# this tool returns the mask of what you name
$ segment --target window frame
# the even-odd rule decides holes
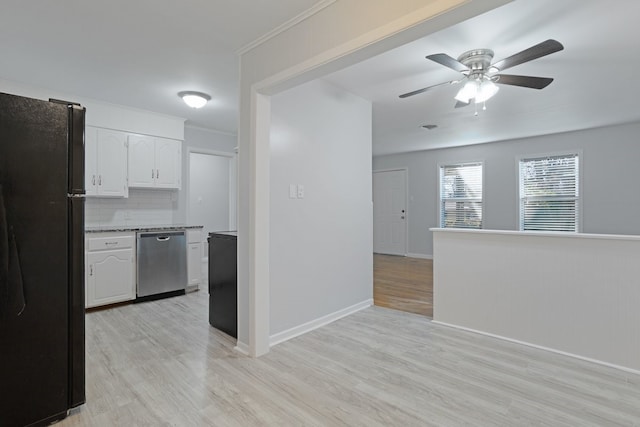
[[[583,151],[577,148],[576,150],[549,152],[537,154],[529,154],[516,157],[515,165],[516,171],[516,183],[518,196],[516,201],[517,205],[516,211],[517,217],[518,230],[522,232],[565,233],[581,233],[583,229],[583,179],[584,175],[583,160]],[[528,160],[534,160],[557,157],[567,157],[576,155],[577,159],[576,163],[578,172],[577,184],[578,188],[578,194],[576,198],[576,205],[577,213],[576,218],[577,226],[575,231],[528,230],[524,230],[524,226],[522,213],[523,199],[520,171],[520,162]]]
[[[485,180],[485,164],[484,160],[470,160],[466,161],[446,162],[438,162],[436,170],[437,178],[437,192],[436,213],[438,220],[438,225],[440,228],[476,230],[484,228],[485,221],[484,214],[484,202],[485,190],[484,186]],[[481,208],[480,211],[480,227],[476,228],[477,227],[446,227],[443,221],[443,210],[442,187],[442,174],[443,168],[459,166],[469,166],[471,165],[479,165],[481,168],[480,180],[481,178],[481,196],[479,200]],[[463,199],[469,201],[474,199]]]

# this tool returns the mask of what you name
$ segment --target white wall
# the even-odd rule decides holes
[[[452,148],[376,157],[372,160],[374,170],[404,167],[408,168],[409,196],[408,212],[409,228],[409,254],[432,256],[432,234],[428,228],[438,226],[438,204],[437,200],[438,164],[454,163],[480,160],[484,162],[484,186],[483,229],[518,230],[518,180],[517,157],[524,155],[535,155],[580,150],[582,155],[580,169],[583,201],[582,210],[582,231],[586,233],[625,234],[640,234],[640,193],[636,188],[640,178],[640,169],[636,164],[640,156],[640,146],[637,142],[637,136],[640,132],[640,123],[635,123],[531,138]]]
[[[270,100],[269,95],[308,81],[393,48],[507,3],[512,0],[409,0],[398,2],[383,0],[320,1],[306,16],[298,17],[271,37],[241,53],[240,66],[239,166],[238,259],[238,348],[254,356],[264,354],[269,348],[269,196],[269,166]]]
[[[288,336],[286,330],[292,335],[302,332],[299,326],[339,313],[352,306],[365,307],[372,304],[373,276],[372,253],[371,136],[371,103],[322,81],[314,81],[272,97],[271,135],[270,224],[270,335],[280,341]],[[304,185],[304,198],[289,198],[289,184]]]
[[[640,276],[640,236],[590,235],[585,234],[446,229],[434,231],[434,321],[530,344],[640,372],[640,288],[637,281]]]

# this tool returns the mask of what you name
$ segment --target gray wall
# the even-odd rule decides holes
[[[439,226],[437,192],[439,164],[473,161],[484,161],[484,195],[483,221],[485,229],[518,230],[518,180],[517,159],[522,156],[532,156],[580,150],[581,156],[582,233],[622,234],[640,234],[640,123],[630,124],[523,139],[460,147],[377,157],[373,158],[373,170],[408,168],[409,195],[408,210],[408,246],[410,255],[432,255],[432,234],[428,228]]]

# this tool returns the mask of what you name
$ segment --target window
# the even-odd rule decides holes
[[[467,163],[463,164],[440,166],[440,226],[444,228],[482,228],[482,163]]]
[[[572,154],[537,158],[521,159],[519,163],[520,189],[520,230],[564,231],[573,232],[579,231],[578,217],[579,207],[579,169],[578,154]]]

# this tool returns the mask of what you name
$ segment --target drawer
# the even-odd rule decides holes
[[[134,237],[130,235],[123,235],[121,236],[102,237],[96,238],[89,238],[87,244],[87,251],[94,251],[112,249],[133,248],[135,243]]]

